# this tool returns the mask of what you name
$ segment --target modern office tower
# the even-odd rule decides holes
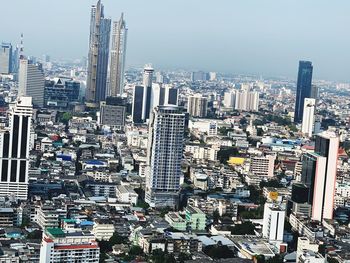
[[[315,112],[315,99],[313,98],[305,98],[304,105],[303,115],[302,124],[302,133],[309,137],[312,137],[313,130],[314,126]]]
[[[125,21],[123,17],[123,13],[122,13],[119,21],[113,22],[112,45],[111,49],[110,70],[110,96],[114,97],[119,96],[123,94],[124,86],[125,57],[126,55],[127,34],[127,30]]]
[[[224,93],[224,98],[223,103],[224,107],[230,108],[234,108],[235,106],[236,94],[234,90],[229,91]]]
[[[143,85],[144,89],[143,93],[142,110],[142,120],[145,121],[150,117],[151,108],[152,100],[151,102],[152,96],[152,88],[153,74],[154,70],[150,65],[146,65],[144,69],[143,78]]]
[[[277,204],[271,203],[266,202],[264,207],[263,228],[263,237],[269,239],[269,241],[278,242],[282,242],[283,240],[284,227],[285,217],[285,208]]]
[[[193,117],[206,117],[207,113],[207,107],[208,101],[206,97],[204,97],[200,94],[196,94],[192,96],[189,96],[188,99],[187,112]]]
[[[180,179],[182,175],[181,166],[183,151],[183,140],[184,136],[186,115],[183,113],[182,109],[176,106],[159,106],[153,109],[149,125],[149,134],[147,158],[148,173],[146,177],[146,202],[152,207],[176,207],[178,203],[178,199],[180,187]]]
[[[125,124],[126,108],[126,101],[120,97],[107,97],[106,101],[100,103],[101,124],[103,125],[107,125],[114,128],[121,129],[123,128]]]
[[[302,121],[304,105],[304,102],[305,98],[310,98],[311,96],[312,82],[312,77],[313,67],[311,62],[309,61],[300,61],[299,63],[299,67],[297,85],[296,100],[294,118],[294,122],[298,122]]]
[[[255,156],[251,158],[251,161],[250,170],[253,174],[257,176],[261,176],[271,178],[274,176],[274,165],[276,157],[273,155],[268,155],[266,156]]]
[[[19,97],[14,105],[11,105],[9,115],[9,125],[8,129],[2,130],[0,133],[0,169],[1,173],[0,190],[0,196],[6,197],[7,196],[11,196],[17,199],[23,200],[27,200],[28,182],[29,150],[30,146],[30,134],[33,110],[32,101],[32,97]]]
[[[27,96],[32,97],[32,101],[33,105],[39,107],[43,107],[44,103],[45,76],[42,68],[41,64],[34,64],[30,63],[28,59],[21,59],[19,69],[19,96]]]
[[[0,74],[8,74],[12,72],[12,45],[9,43],[2,43],[0,49]]]
[[[110,38],[111,20],[104,17],[104,8],[100,0],[99,0],[96,6],[92,6],[91,12],[90,29],[89,47],[88,60],[87,81],[86,98],[85,98],[87,102],[97,103],[102,100],[105,100],[106,96],[107,72],[108,68],[109,46]]]
[[[170,86],[164,86],[158,83],[154,83],[152,87],[151,100],[151,109],[161,105],[178,105],[178,91],[177,89]]]
[[[310,98],[316,99],[314,100],[317,101],[319,97],[319,90],[318,86],[314,85],[312,85],[311,88]]]
[[[80,81],[75,81],[71,79],[65,80],[61,78],[56,78],[54,79],[45,81],[44,104],[45,106],[57,108],[64,108],[68,107],[70,103],[79,101],[80,87]]]
[[[90,232],[85,231],[75,232],[70,231],[70,232],[63,231],[61,228],[46,228],[44,231],[42,240],[41,244],[40,255],[40,263],[57,262],[76,262],[99,263],[100,251],[98,244],[95,240],[94,235]]]
[[[178,105],[178,89],[170,86],[165,86],[164,89],[165,89],[164,96],[164,104],[160,104],[163,105]]]
[[[258,111],[259,105],[259,93],[255,91],[250,91],[249,87],[243,87],[240,91],[236,92],[236,96],[235,107],[236,110],[249,111]]]
[[[338,156],[339,142],[339,138],[332,132],[325,131],[316,135],[315,149],[315,153],[308,153],[303,156],[303,163],[301,180],[309,189],[309,194],[308,201],[312,206],[312,219],[320,221],[323,219],[332,219],[333,217],[334,198]]]
[[[199,71],[197,72],[192,72],[191,75],[191,80],[192,82],[199,81],[204,81],[209,80],[209,74],[205,72]]]
[[[18,73],[19,67],[19,57],[20,53],[19,55],[20,49],[19,51],[19,47],[17,44],[16,48],[13,49],[12,54],[12,63],[11,61],[12,68],[11,72],[14,73]]]
[[[142,86],[135,86],[134,89],[133,94],[132,113],[132,117],[133,123],[134,123],[138,124],[143,122],[142,119],[143,101],[144,87]]]

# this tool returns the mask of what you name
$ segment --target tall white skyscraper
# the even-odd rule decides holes
[[[122,95],[124,88],[125,59],[126,54],[127,36],[127,30],[125,21],[123,17],[123,12],[120,19],[121,20],[113,22],[112,44],[110,62],[110,96],[114,97]]]
[[[32,97],[32,104],[39,107],[43,107],[44,103],[45,76],[44,75],[41,64],[34,64],[30,63],[27,59],[21,59],[19,67],[19,96],[27,96]]]
[[[224,107],[230,108],[235,107],[236,94],[234,90],[230,90],[230,91],[224,93],[224,98],[223,103]]]
[[[313,132],[315,115],[315,99],[313,98],[305,98],[304,102],[304,106],[302,124],[302,133],[309,137],[311,137]]]
[[[208,102],[207,98],[203,96],[200,94],[196,94],[192,96],[187,97],[189,98],[188,99],[187,111],[191,116],[196,117],[206,117],[207,113],[207,106]]]
[[[312,219],[315,220],[322,221],[322,219],[333,219],[334,199],[337,168],[339,144],[339,138],[332,132],[326,131],[316,135],[315,148],[315,153],[308,153],[303,156],[303,162],[301,180],[309,190],[309,196],[308,201],[312,206]]]
[[[183,142],[185,127],[185,115],[179,107],[175,106],[159,106],[153,109],[149,125],[149,130],[148,153],[147,160],[148,172],[146,178],[146,202],[152,207],[176,207],[178,204],[178,199],[180,187],[180,179],[182,175],[181,166],[183,151]]]
[[[30,142],[30,135],[33,110],[32,101],[32,97],[19,97],[14,105],[10,107],[9,118],[9,126],[7,129],[0,132],[0,169],[1,173],[0,190],[0,196],[11,196],[17,199],[26,200],[27,198],[28,184],[28,174]]]
[[[271,203],[266,202],[264,207],[263,228],[263,237],[269,239],[269,241],[278,241],[282,242],[283,240],[284,227],[285,217],[285,208],[277,204]]]

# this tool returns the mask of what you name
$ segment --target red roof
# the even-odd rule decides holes
[[[55,249],[60,250],[72,250],[89,249],[95,249],[99,248],[97,244],[96,245],[94,244],[86,244],[82,245],[64,245],[60,246],[60,245],[55,246]]]

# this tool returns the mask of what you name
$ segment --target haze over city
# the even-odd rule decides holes
[[[123,11],[128,22],[129,33],[128,38],[128,53],[127,66],[141,65],[150,62],[160,68],[177,68],[263,75],[268,76],[285,76],[296,79],[296,69],[299,59],[310,60],[314,62],[314,78],[345,81],[350,80],[348,66],[350,59],[350,53],[346,52],[350,44],[350,38],[347,27],[350,23],[348,12],[350,5],[349,1],[344,0],[338,1],[315,0],[309,1],[244,0],[234,1],[229,0],[215,1],[192,0],[164,1],[160,0],[144,1],[128,1],[106,0],[104,4],[106,8],[106,17],[118,17]],[[75,59],[87,55],[90,7],[95,2],[90,0],[62,0],[58,1],[36,0],[27,1],[19,0],[1,2],[2,14],[0,18],[1,39],[17,44],[21,32],[24,33],[25,50],[27,54],[38,56],[49,54],[55,59]]]
[[[0,21],[0,262],[33,263],[142,263],[350,263],[350,98],[349,53],[350,39],[348,32],[350,5],[348,1],[236,0],[207,1],[203,0],[55,0],[13,0],[2,3]]]

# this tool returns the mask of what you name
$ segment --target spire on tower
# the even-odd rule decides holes
[[[23,33],[21,33],[20,49],[19,56],[20,59],[24,59],[24,50],[23,37]]]

